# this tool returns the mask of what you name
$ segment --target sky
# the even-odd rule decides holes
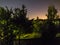
[[[29,19],[36,18],[37,16],[41,19],[46,19],[47,17],[46,16],[49,4],[50,5],[54,5],[57,10],[59,15],[60,15],[60,0],[0,0],[0,6],[4,7],[7,6],[9,7],[7,8],[16,8],[19,7],[20,9],[23,3],[26,7],[27,11],[27,17],[29,17]]]

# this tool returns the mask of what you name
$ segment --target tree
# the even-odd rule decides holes
[[[7,6],[6,9],[2,7],[0,7],[0,28],[3,32],[4,36],[3,36],[5,44],[8,45],[13,45],[13,30],[10,28],[13,28],[9,25],[12,25],[11,18],[11,14],[13,13],[12,9],[9,10]]]
[[[51,20],[55,19],[56,14],[57,16],[57,11],[54,6],[49,6],[48,9],[48,13],[47,17],[50,21]]]
[[[57,8],[56,10],[54,6],[49,6],[48,9],[48,22],[47,20],[48,24],[48,29],[50,39],[51,38],[55,38],[56,36],[57,31],[56,28],[55,24],[52,22],[55,18],[57,15]]]
[[[23,32],[24,33],[32,32],[29,30],[33,30],[31,28],[31,23],[26,17],[27,13],[27,9],[26,9],[25,5],[22,5],[22,9],[18,8],[15,8],[14,11],[14,15],[13,13],[14,16],[12,20],[13,25],[17,26],[16,27],[15,31],[19,30],[17,31],[19,32],[15,32],[18,34],[15,35],[18,35],[19,39],[19,45],[20,45],[20,36]]]
[[[43,27],[43,29],[42,36],[46,38],[47,39],[54,39],[56,36],[57,31],[56,33],[56,27],[54,23],[52,22],[55,18],[56,14],[57,16],[57,11],[54,6],[49,6],[48,9],[47,21]]]

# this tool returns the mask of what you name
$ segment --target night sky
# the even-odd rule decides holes
[[[45,15],[47,14],[47,10],[49,5],[55,5],[56,9],[57,9],[59,16],[60,14],[60,0],[0,0],[0,6],[4,7],[7,6],[10,8],[13,7],[11,8],[16,8],[17,7],[21,8],[21,7],[23,3],[26,7],[28,11],[27,17],[31,18],[29,19],[36,18],[37,16],[42,19],[46,19],[46,16]]]

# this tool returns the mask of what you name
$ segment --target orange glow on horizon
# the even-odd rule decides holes
[[[30,19],[37,19],[38,16],[39,18],[40,19],[47,19],[47,15],[46,17],[47,11],[40,11],[42,12],[38,11],[33,11],[35,12],[31,12],[27,14],[27,17]],[[58,14],[60,18],[60,9],[57,14],[57,16]]]
[[[46,19],[48,18],[44,15],[40,16],[42,15],[33,15],[35,16],[30,16],[29,19],[37,19],[38,16],[39,18],[40,19]]]
[[[39,11],[41,10],[37,11],[38,10],[34,11],[28,12],[27,17],[30,19],[37,19],[38,16],[39,18],[40,19],[47,19],[47,15],[46,17],[47,11],[45,10]]]
[[[42,13],[42,14],[37,13],[39,14],[35,13],[37,14],[30,14],[26,16],[30,19],[37,19],[38,16],[39,18],[40,19],[47,19],[47,18],[46,14]]]

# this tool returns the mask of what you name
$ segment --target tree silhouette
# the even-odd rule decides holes
[[[6,9],[2,7],[0,7],[0,27],[3,31],[4,37],[3,36],[5,44],[8,45],[14,45],[11,43],[13,43],[12,39],[13,41],[13,30],[10,28],[13,28],[9,26],[12,24],[11,21],[11,14],[13,13],[11,8],[10,11],[7,6]]]
[[[53,24],[53,20],[54,20],[57,13],[57,11],[54,6],[49,6],[48,9],[48,13],[47,18],[48,18],[46,23],[45,24],[42,28],[44,28],[43,31],[42,36],[46,38],[47,39],[52,39],[56,37],[56,27],[54,23]]]
[[[19,45],[20,45],[20,35],[23,33],[28,33],[32,32],[32,28],[31,25],[32,25],[31,21],[28,20],[28,18],[26,18],[27,12],[27,8],[26,10],[25,5],[22,5],[22,9],[18,8],[15,8],[14,11],[13,16],[14,16],[11,21],[12,21],[13,26],[14,24],[15,30],[16,32],[17,30],[19,31],[15,33],[18,33],[15,35],[19,35]],[[15,26],[16,26],[16,27],[15,28]]]
[[[51,20],[52,18],[52,20],[55,19],[56,14],[57,16],[57,11],[53,5],[51,6],[49,6],[48,9],[48,13],[47,18]]]

